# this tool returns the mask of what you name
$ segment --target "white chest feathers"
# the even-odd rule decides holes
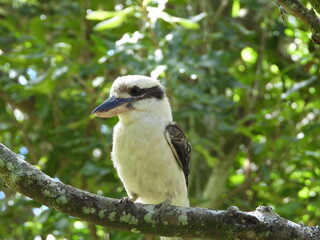
[[[187,197],[187,189],[183,172],[176,160],[167,142],[164,134],[167,123],[158,119],[147,118],[141,121],[136,121],[127,125],[122,125],[120,121],[114,129],[113,140],[112,160],[120,178],[123,183],[128,195],[132,198],[133,194],[138,196],[137,202],[156,204],[161,203],[171,196],[173,205],[185,206],[189,205]]]

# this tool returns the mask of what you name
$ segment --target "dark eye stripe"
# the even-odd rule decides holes
[[[141,89],[136,86],[135,86],[129,90],[129,94],[132,96],[140,96],[139,99],[154,98],[159,99],[159,100],[163,98],[164,97],[164,93],[162,89],[158,86],[151,87],[149,88],[145,88]]]
[[[156,87],[147,88],[147,98],[149,98],[153,97],[160,100],[161,99],[164,97],[164,93],[162,89],[158,86],[154,86]]]
[[[140,87],[135,86],[131,88],[129,93],[130,93],[131,96],[138,96],[144,93],[143,92],[142,90],[144,90],[139,88]]]

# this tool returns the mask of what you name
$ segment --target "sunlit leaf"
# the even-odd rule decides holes
[[[178,24],[187,29],[197,29],[199,28],[199,24],[193,20],[184,18],[176,17],[169,14],[165,12],[161,12],[160,16],[163,20],[172,24]]]
[[[235,175],[231,175],[229,179],[232,184],[235,185],[239,185],[244,182],[245,178],[245,176],[241,174],[237,174]]]
[[[233,18],[238,17],[239,12],[240,8],[240,4],[239,0],[234,0],[232,4],[232,10],[231,14]]]
[[[199,24],[192,20],[183,18],[173,17],[172,16],[172,21],[175,23],[177,23],[184,27],[184,28],[189,29],[197,29],[199,28]]]
[[[94,30],[97,31],[101,31],[106,29],[110,29],[118,27],[122,24],[124,19],[123,16],[119,15],[116,16],[110,19],[104,21],[94,26]]]
[[[103,20],[117,16],[119,13],[116,11],[108,11],[96,10],[98,11],[93,11],[86,15],[86,19],[89,20]]]
[[[252,64],[256,62],[258,55],[257,53],[253,48],[249,47],[245,47],[241,52],[241,56],[244,61]]]
[[[306,187],[305,187],[298,192],[298,196],[303,199],[307,199],[309,196],[309,194],[310,190]]]
[[[110,29],[118,27],[122,24],[129,14],[133,13],[134,9],[132,6],[119,11],[96,11],[91,13],[87,15],[90,20],[99,20],[108,19],[102,22],[101,22],[94,26],[94,30],[97,31],[101,31],[106,29]]]
[[[199,24],[195,22],[192,20],[183,18],[173,17],[173,22],[180,24],[182,26],[187,29],[197,29],[199,28]]]

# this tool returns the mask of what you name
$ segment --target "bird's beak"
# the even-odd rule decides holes
[[[109,118],[129,110],[130,106],[130,102],[134,101],[134,98],[119,98],[112,96],[106,100],[92,111],[92,115],[93,114],[98,117],[107,118]]]

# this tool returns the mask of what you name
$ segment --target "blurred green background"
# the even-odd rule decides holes
[[[251,211],[260,205],[271,205],[280,216],[309,225],[319,224],[320,210],[320,109],[320,47],[309,40],[307,29],[292,16],[286,15],[284,24],[274,0],[203,0],[199,1],[177,0],[119,0],[115,1],[83,0],[56,1],[48,0],[0,0],[0,141],[50,176],[76,187],[109,197],[120,198],[126,195],[110,160],[112,129],[118,118],[106,119],[93,118],[89,113],[108,96],[110,86],[116,77],[129,74],[139,74],[157,77],[166,87],[173,109],[174,119],[184,130],[193,147],[189,189],[191,205],[196,206],[224,209],[234,204],[244,211]],[[142,239],[151,237],[106,229],[83,222],[47,208],[7,188],[0,184],[0,239],[15,240],[106,239],[108,235],[113,239]]]

